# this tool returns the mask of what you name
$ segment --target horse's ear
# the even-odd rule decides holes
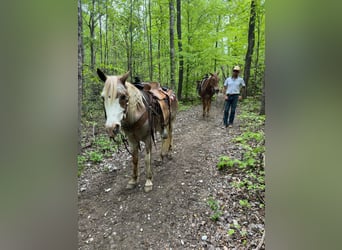
[[[211,76],[213,76],[213,73],[210,73]]]
[[[97,69],[97,73],[100,79],[104,82],[107,80],[107,76],[98,68]]]
[[[124,84],[125,86],[125,83],[129,75],[130,71],[127,71],[125,74],[120,77],[120,79],[123,85]]]

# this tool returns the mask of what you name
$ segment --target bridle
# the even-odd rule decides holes
[[[119,102],[121,106],[120,100],[123,95],[125,98],[124,109],[123,113],[124,113],[123,117],[125,117],[122,119],[126,119],[127,118],[128,108],[129,99],[129,95],[125,94],[124,94],[119,97]],[[134,155],[130,152],[130,151],[128,147],[128,140],[124,134],[120,131],[120,134],[119,132],[121,143],[122,141],[128,153],[132,156]],[[104,101],[105,101],[103,95],[102,97],[102,104],[103,110],[105,117],[106,120],[107,118],[106,111]],[[115,137],[110,137],[114,143],[119,144],[120,144],[120,141],[117,141]],[[119,147],[118,148],[119,150]]]

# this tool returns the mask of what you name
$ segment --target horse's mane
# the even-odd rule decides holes
[[[128,82],[125,83],[127,90],[129,94],[129,109],[135,109],[142,110],[145,106],[142,98],[143,98],[141,93],[139,89],[132,84]]]
[[[109,97],[113,97],[111,98],[110,98],[110,102],[111,102],[115,99],[117,95],[125,92],[125,90],[124,86],[118,84],[119,77],[115,76],[107,76],[101,96],[105,97],[106,99]]]
[[[205,81],[203,84],[202,89],[204,90],[208,88],[209,87],[213,87],[214,85],[218,83],[218,78],[216,74],[217,73],[213,74],[207,79]]]
[[[137,110],[141,111],[145,107],[142,99],[142,95],[138,89],[132,84],[126,81],[125,86],[121,83],[120,78],[120,76],[107,76],[107,79],[105,83],[103,91],[101,94],[103,97],[107,97],[111,96],[110,100],[111,102],[116,98],[118,94],[127,94],[128,92],[129,100],[128,105],[128,110]],[[130,114],[127,115],[130,116]]]

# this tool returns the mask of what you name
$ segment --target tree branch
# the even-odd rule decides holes
[[[254,250],[258,250],[261,249],[262,246],[264,242],[265,236],[265,230],[264,230],[260,243],[258,245]]]

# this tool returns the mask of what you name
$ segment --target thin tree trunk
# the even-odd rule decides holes
[[[101,17],[102,17],[100,13],[99,15],[99,39],[100,37],[99,41],[100,39],[99,43],[101,44],[99,44],[100,54],[100,64],[104,63],[103,62],[103,56],[102,41],[102,24]]]
[[[83,40],[82,19],[82,5],[81,0],[78,0],[78,139],[79,137],[78,146],[78,153],[81,153],[82,146],[81,145],[81,131],[82,133],[81,127],[82,107],[83,87],[83,74],[82,70],[83,66],[83,57],[84,53],[83,48]]]
[[[257,14],[257,40],[256,53],[255,64],[254,79],[254,83],[258,82],[257,81],[258,68],[259,64],[258,66],[259,56],[260,40],[260,14]]]
[[[170,35],[170,70],[171,84],[171,88],[174,89],[175,89],[175,56],[174,37],[174,4],[173,0],[170,0],[169,3],[170,21],[170,29],[169,27]]]
[[[90,69],[93,73],[95,71],[96,57],[95,38],[95,28],[99,17],[96,13],[95,7],[96,1],[92,0],[92,4],[90,9],[88,26],[90,31]],[[89,96],[89,100],[94,101],[98,92],[98,89],[96,84],[91,84],[91,92]]]
[[[105,46],[104,57],[104,61],[105,65],[108,65],[108,0],[106,0],[105,5],[105,28],[106,26],[105,31]]]
[[[217,53],[218,44],[218,40],[217,36],[218,38],[219,29],[221,21],[221,17],[219,14],[218,18],[218,22],[216,28],[216,35],[217,35],[215,43],[215,52]],[[214,72],[216,72],[217,64],[217,60],[215,56],[214,63]]]
[[[249,24],[248,37],[248,46],[245,59],[244,82],[245,81],[246,86],[245,90],[243,94],[243,98],[246,98],[248,93],[247,91],[248,89],[248,85],[249,81],[251,64],[255,40],[255,32],[254,34],[255,28],[255,19],[256,15],[255,0],[251,0],[251,7]]]
[[[89,22],[88,26],[90,31],[90,68],[93,72],[94,70],[96,58],[95,60],[95,27],[96,23],[95,14],[95,0],[92,0],[92,8],[90,11],[90,15]]]
[[[160,32],[159,30],[158,37],[158,51],[157,55],[158,61],[158,82],[161,82],[161,54],[160,49],[161,51],[161,37]]]
[[[150,72],[149,70],[150,76],[150,80],[153,80],[153,59],[152,42],[152,23],[151,6],[151,0],[148,0],[148,7],[149,25],[149,58],[150,58],[149,62],[150,64],[149,63]]]
[[[177,0],[177,31],[178,41],[179,59],[179,68],[178,87],[178,91],[177,93],[178,99],[181,99],[182,95],[183,74],[183,70],[184,62],[182,52],[182,40],[181,21],[181,0]]]
[[[130,44],[129,42],[128,61],[128,70],[130,71],[130,75],[131,79],[133,74],[132,69],[133,45],[133,0],[131,0],[130,3],[130,16],[129,33],[129,38]]]
[[[221,68],[223,76],[223,82],[227,77],[227,76],[224,69],[224,66],[221,66]]]
[[[162,73],[161,70],[162,70],[161,67],[161,37],[162,37],[161,33],[163,26],[163,20],[164,19],[160,18],[160,25],[158,29],[158,41],[157,45],[158,49],[157,55],[158,61],[158,82],[161,82],[162,79],[161,78]],[[159,5],[160,11],[160,13],[163,13],[162,5]]]
[[[127,69],[129,70],[131,69],[130,54],[131,56],[130,49],[130,45],[129,38],[127,33],[125,33],[125,40],[126,48],[127,64]]]
[[[150,34],[151,30],[149,24],[148,24],[150,16],[149,15],[149,0],[144,0],[144,4],[143,6],[144,8],[143,15],[147,14],[147,18],[143,18],[143,25],[144,33],[146,36],[147,47],[147,51],[145,50],[142,51],[142,58],[147,58],[147,60],[143,60],[147,62],[148,79],[152,80],[151,74],[152,67],[150,62],[152,60],[150,52],[151,47],[150,46]],[[142,68],[141,70],[137,70],[137,72],[144,72],[145,70],[145,64],[142,63]],[[136,65],[139,66],[139,65],[140,64]]]
[[[190,0],[187,0],[187,10],[186,8],[187,16],[187,44],[189,48],[191,43],[190,34],[190,10],[189,6]],[[186,86],[185,90],[186,88],[185,98],[188,99],[189,97],[189,82],[190,66],[189,59],[187,56],[186,61],[186,80],[185,82]],[[189,52],[188,50],[187,52]]]
[[[112,35],[111,39],[112,43],[110,47],[113,52],[112,56],[113,60],[113,65],[116,65],[117,61],[116,50],[111,48],[115,48],[116,44],[115,33],[115,27],[116,27],[113,22],[112,25],[112,27],[111,32],[112,30]],[[117,74],[116,70],[114,70],[113,74]]]

